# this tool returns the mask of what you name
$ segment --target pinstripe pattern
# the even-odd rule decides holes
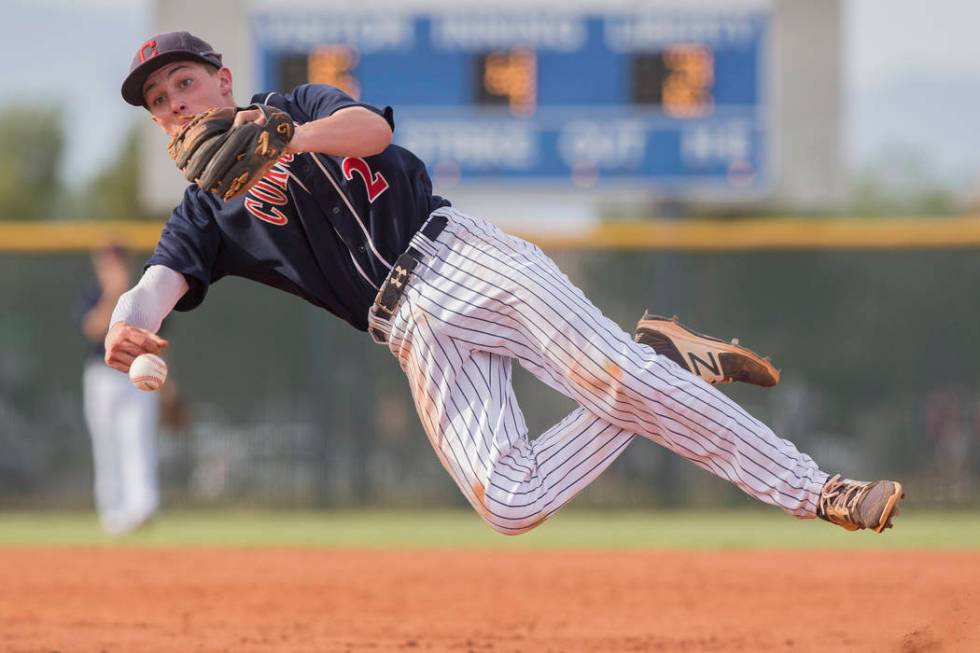
[[[473,506],[495,530],[515,535],[535,527],[591,482],[639,435],[666,447],[703,468],[731,482],[750,495],[800,517],[814,517],[820,490],[828,476],[808,457],[711,386],[629,336],[599,312],[539,248],[472,217],[448,208],[436,210],[450,221],[435,243],[418,233],[411,243],[423,256],[391,321],[369,316],[370,325],[386,335],[387,344],[408,377],[423,426],[442,463]],[[514,359],[545,383],[576,401],[580,407],[532,442],[511,385],[511,364]]]

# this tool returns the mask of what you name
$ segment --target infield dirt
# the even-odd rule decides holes
[[[425,651],[539,652],[544,651],[890,651],[913,652],[980,651],[980,554],[968,552],[688,552],[420,551],[374,552],[335,550],[166,550],[152,549],[28,550],[0,549],[0,650],[7,652],[174,651],[178,652]]]

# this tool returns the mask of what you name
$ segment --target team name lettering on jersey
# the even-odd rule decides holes
[[[249,190],[244,201],[244,206],[249,213],[261,220],[279,226],[287,224],[288,218],[278,207],[286,206],[289,202],[289,195],[287,191],[287,185],[289,177],[289,165],[294,157],[293,153],[282,156],[268,173]]]

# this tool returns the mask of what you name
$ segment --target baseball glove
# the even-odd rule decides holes
[[[294,134],[293,121],[289,115],[268,105],[254,104],[244,108],[225,107],[213,109],[193,117],[173,137],[168,147],[169,154],[187,179],[205,190],[216,194],[226,201],[245,192],[266,174],[283,154]],[[249,122],[234,127],[236,112],[252,109],[260,110],[265,118],[265,125]]]

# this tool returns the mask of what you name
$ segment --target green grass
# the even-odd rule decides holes
[[[849,533],[818,520],[799,521],[774,510],[700,511],[605,511],[569,510],[555,516],[535,530],[519,537],[505,537],[490,530],[474,512],[438,510],[380,511],[203,510],[166,512],[143,531],[115,539],[102,534],[92,513],[83,512],[0,512],[0,547],[279,547],[392,549],[397,548],[574,549],[745,549],[768,548],[803,549],[980,549],[980,512],[903,511],[896,528],[881,535],[865,532]]]

